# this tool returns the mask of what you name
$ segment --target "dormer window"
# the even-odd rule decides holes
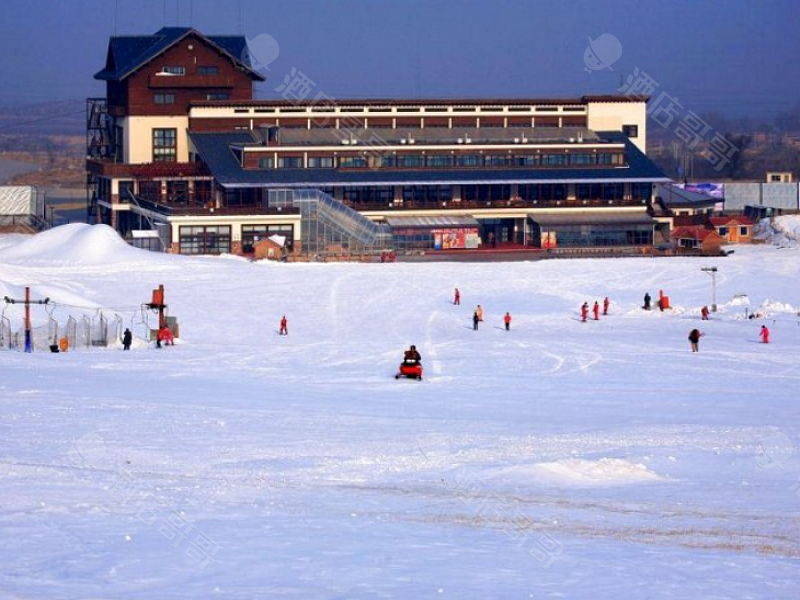
[[[181,76],[185,75],[185,67],[181,66],[162,66],[162,68],[158,75],[166,75]]]

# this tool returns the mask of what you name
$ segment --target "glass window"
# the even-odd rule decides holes
[[[214,254],[229,253],[231,249],[231,226],[181,226],[179,236],[179,250],[181,254]]]
[[[512,158],[510,155],[489,155],[484,157],[484,163],[486,167],[508,166],[511,164]]]
[[[278,168],[303,168],[303,157],[278,157]]]
[[[728,228],[724,226],[720,226],[722,227],[719,227],[719,235],[724,237],[725,236],[728,234]]]
[[[453,157],[450,155],[430,155],[426,157],[428,167],[439,168],[443,168],[452,166],[453,162]]]
[[[153,128],[153,162],[175,162],[177,159],[177,129],[173,128]]]
[[[163,66],[161,72],[162,74],[179,75],[185,75],[185,67],[181,66]]]
[[[308,157],[308,168],[334,168],[334,161],[333,157]]]
[[[206,94],[206,100],[228,100],[229,96],[228,92],[214,92]]]
[[[172,93],[155,93],[154,96],[154,103],[159,105],[170,104],[175,104],[175,95]]]
[[[478,167],[483,165],[482,156],[480,155],[455,155],[455,165],[462,167]]]
[[[270,169],[274,167],[274,162],[272,157],[262,157],[258,159],[258,169]]]
[[[590,166],[596,164],[596,155],[590,154],[581,153],[579,154],[573,154],[571,157],[571,161],[572,165],[577,166]]]
[[[197,67],[197,75],[218,75],[218,66],[206,66],[202,65]]]
[[[364,168],[368,166],[367,158],[359,157],[341,157],[339,160],[339,168]]]
[[[638,138],[638,125],[623,125],[622,130],[623,134],[630,138]]]
[[[425,157],[422,155],[397,155],[395,158],[396,166],[401,167],[425,167]]]
[[[744,226],[740,228],[740,235],[743,236],[748,236],[749,234],[749,228],[745,226]]]
[[[631,183],[631,199],[635,201],[649,201],[651,195],[652,189],[652,185],[649,183]]]
[[[543,154],[541,160],[541,164],[544,166],[564,166],[567,161],[567,156],[564,154]]]

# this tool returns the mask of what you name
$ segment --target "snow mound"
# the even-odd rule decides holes
[[[623,459],[605,457],[598,460],[579,459],[575,458],[537,464],[511,467],[495,472],[492,477],[504,480],[509,480],[521,483],[543,483],[557,485],[598,486],[621,485],[660,481],[662,478],[642,464]]]
[[[771,222],[766,219],[762,220],[759,224],[757,237],[777,246],[784,248],[796,248],[800,242],[800,215],[784,215],[774,218]]]
[[[76,223],[57,227],[27,238],[12,246],[0,249],[0,262],[13,263],[17,262],[56,263],[60,264],[69,263],[88,265],[98,265],[119,262],[141,261],[147,259],[146,251],[134,248],[126,243],[112,228],[106,225],[92,225]]]
[[[757,310],[757,312],[765,316],[782,313],[789,313],[794,314],[798,313],[798,309],[787,303],[784,303],[769,299],[765,299]]]

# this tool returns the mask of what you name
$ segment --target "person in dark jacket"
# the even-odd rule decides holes
[[[131,349],[130,348],[132,343],[132,334],[130,329],[126,328],[124,332],[122,341],[123,345],[123,350],[127,351]]]
[[[689,334],[688,338],[690,342],[692,352],[699,352],[699,339],[704,335],[697,329],[692,329]]]
[[[647,292],[644,297],[644,304],[643,306],[644,310],[650,310],[651,308],[651,296]]]
[[[477,310],[476,310],[473,315],[473,330],[478,330],[479,326],[480,319]]]
[[[417,350],[415,345],[411,345],[409,350],[405,351],[404,356],[404,363],[408,365],[413,365],[415,366],[421,364],[421,355]]]

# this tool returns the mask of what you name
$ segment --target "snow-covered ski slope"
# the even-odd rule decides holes
[[[56,320],[102,308],[120,314],[140,332],[140,304],[163,282],[170,313],[179,319],[182,339],[173,347],[157,350],[140,340],[129,353],[115,347],[52,354],[0,351],[0,598],[102,599],[402,598],[797,599],[800,568],[800,252],[793,248],[739,247],[727,258],[553,260],[528,263],[277,264],[153,254],[129,248],[105,226],[70,225],[27,239],[0,240],[0,295],[19,297],[29,284],[34,298],[51,297]],[[413,343],[422,353],[425,381],[393,379],[404,348]],[[579,306],[609,296],[611,315],[581,324]],[[699,269],[716,265],[719,312],[701,323],[700,307],[711,302],[711,279]],[[662,288],[675,308],[663,313],[639,309],[645,292],[656,298]],[[704,332],[698,355],[689,352],[688,331],[697,326]],[[477,303],[485,309],[485,322],[473,332],[471,318]],[[23,314],[17,304],[4,313],[18,328]],[[771,329],[771,344],[758,343],[761,323]],[[279,319],[288,317],[289,336],[278,336]],[[505,310],[514,316],[510,333],[502,329]],[[48,316],[42,307],[32,308],[36,324]],[[455,286],[461,288],[462,306],[451,305]],[[765,316],[746,320],[745,309]]]

